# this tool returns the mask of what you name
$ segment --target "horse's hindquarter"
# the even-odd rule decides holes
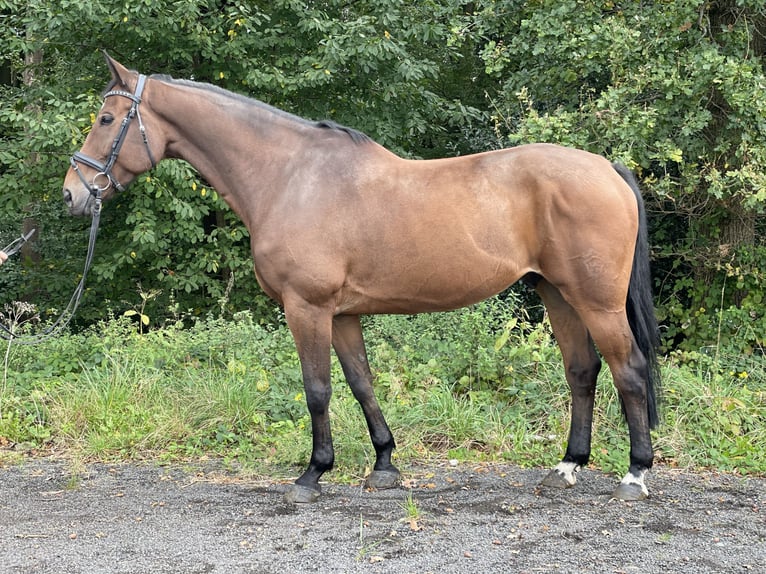
[[[497,293],[530,271],[555,275],[555,267],[567,264],[550,251],[562,251],[562,241],[578,242],[571,234],[584,226],[578,219],[591,214],[581,197],[567,200],[565,193],[583,195],[572,180],[571,151],[581,163],[580,153],[551,146],[530,146],[444,160],[406,161],[372,146],[355,161],[337,168],[333,182],[307,175],[305,190],[294,191],[288,218],[279,223],[279,241],[271,240],[272,252],[254,255],[270,265],[265,275],[261,267],[259,277],[280,300],[282,291],[289,288],[304,299],[333,305],[336,313],[370,313],[435,311],[461,307]]]
[[[533,214],[538,220],[537,228],[540,234],[538,259],[539,273],[559,289],[563,296],[578,310],[588,307],[614,311],[624,310],[638,230],[638,207],[632,190],[607,160],[600,156],[579,150],[549,145],[525,146],[524,153],[528,155],[527,164],[537,164],[534,177],[537,182],[537,193],[542,198],[539,203],[540,213]],[[535,157],[543,160],[539,164]]]

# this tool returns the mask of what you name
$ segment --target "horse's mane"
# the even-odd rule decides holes
[[[347,135],[355,144],[362,144],[372,141],[370,137],[359,131],[339,124],[330,120],[311,121],[267,104],[261,101],[233,92],[212,84],[174,78],[168,75],[156,74],[150,77],[165,82],[210,92],[236,101],[247,105],[256,107],[278,116],[306,125],[322,129],[332,130]],[[112,88],[108,87],[106,91]]]
[[[321,120],[313,123],[316,127],[334,130],[342,132],[349,136],[355,144],[360,144],[372,141],[369,136],[355,129],[341,125],[331,120]]]

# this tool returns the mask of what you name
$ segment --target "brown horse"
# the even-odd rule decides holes
[[[589,460],[596,379],[601,364],[595,346],[608,364],[621,399],[630,434],[630,468],[614,495],[625,500],[648,496],[644,478],[654,459],[649,429],[657,423],[654,388],[658,381],[655,357],[657,330],[651,296],[644,212],[637,184],[628,170],[597,155],[553,145],[530,145],[451,159],[414,161],[400,158],[354,130],[328,122],[311,122],[210,85],[133,72],[106,56],[112,77],[95,123],[81,150],[73,156],[64,184],[63,196],[72,214],[90,214],[102,193],[105,200],[164,158],[182,158],[195,167],[245,223],[250,233],[256,278],[266,293],[282,305],[300,357],[306,399],[312,422],[313,448],[308,468],[287,493],[287,499],[296,502],[315,501],[320,493],[319,478],[333,466],[334,456],[328,408],[331,395],[330,351],[333,346],[348,382],[365,415],[377,459],[367,484],[375,488],[392,487],[399,481],[399,472],[390,460],[395,443],[375,397],[359,317],[371,313],[415,313],[455,309],[481,300],[522,279],[533,285],[545,303],[563,358],[572,395],[570,436],[564,458],[543,481],[544,486],[567,487],[575,484],[575,472]]]

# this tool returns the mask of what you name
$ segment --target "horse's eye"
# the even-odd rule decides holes
[[[104,115],[100,117],[100,125],[105,126],[109,125],[113,122],[114,118],[110,115]]]

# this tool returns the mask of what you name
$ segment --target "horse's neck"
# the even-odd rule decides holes
[[[244,221],[250,228],[252,214],[258,212],[252,206],[259,201],[259,194],[275,188],[273,183],[281,174],[288,156],[294,148],[300,144],[300,137],[287,120],[270,111],[200,88],[162,83],[163,93],[159,103],[152,106],[166,121],[168,143],[166,157],[183,159],[190,163]]]

